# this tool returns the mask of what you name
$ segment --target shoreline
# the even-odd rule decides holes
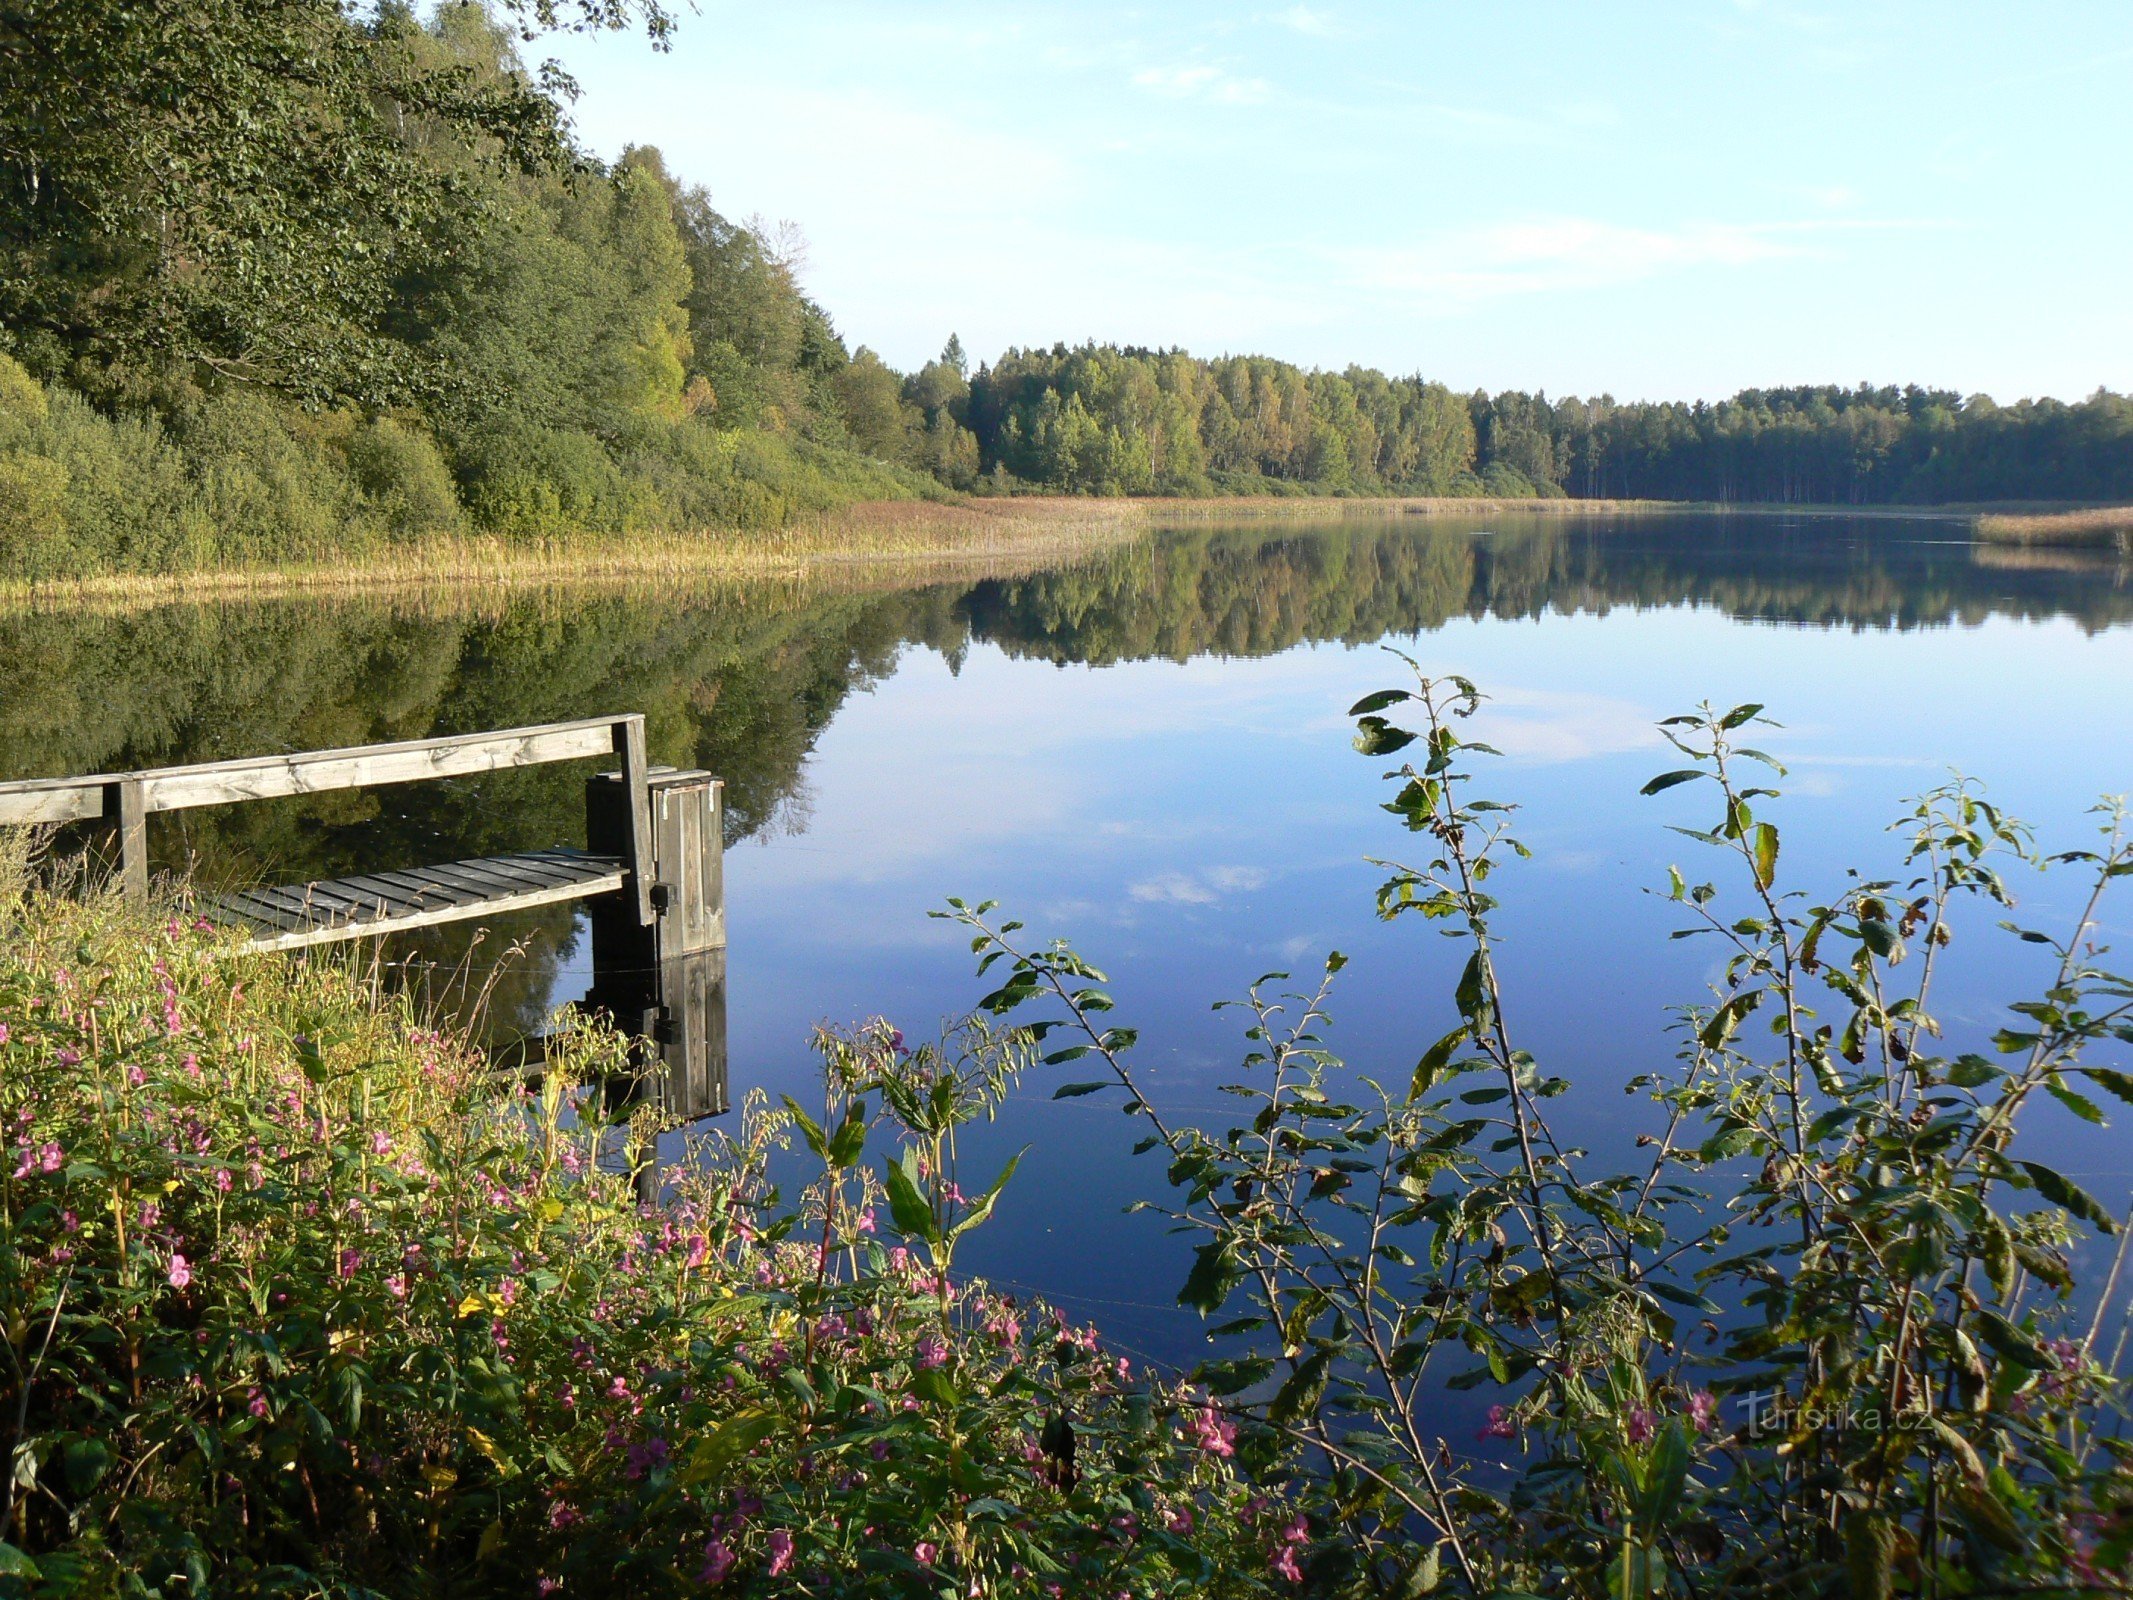
[[[125,608],[177,602],[603,584],[682,580],[713,585],[816,581],[874,572],[899,578],[1005,576],[1115,548],[1170,526],[1217,521],[1319,522],[1452,517],[1598,518],[1631,515],[1791,516],[1945,520],[1965,523],[1982,540],[2014,545],[2105,545],[2122,538],[2133,511],[1962,505],[1916,507],[1563,498],[1296,496],[1109,498],[1063,496],[860,502],[768,534],[725,529],[515,544],[496,538],[457,539],[362,554],[340,565],[322,562],[169,573],[127,573],[45,580],[0,579],[0,605],[15,609]]]

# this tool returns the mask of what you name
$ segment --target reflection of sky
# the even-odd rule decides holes
[[[1455,950],[1417,923],[1386,927],[1371,917],[1372,856],[1399,856],[1410,839],[1378,805],[1382,763],[1352,753],[1344,708],[1364,692],[1400,682],[1401,663],[1378,651],[1307,645],[1271,658],[1057,668],[976,646],[957,671],[917,649],[872,694],[852,698],[822,738],[806,774],[813,822],[804,835],[741,845],[728,855],[733,1085],[813,1095],[807,1028],[882,1013],[917,1034],[977,996],[966,943],[924,914],[950,895],[997,899],[1038,936],[1063,935],[1114,976],[1120,1021],[1142,1028],[1141,1062],[1165,1107],[1210,1118],[1234,1104],[1214,1091],[1241,1052],[1235,1015],[1208,1007],[1271,967],[1309,971],[1329,947],[1352,956],[1335,992],[1333,1045],[1359,1069],[1398,1079],[1449,1021]],[[1694,786],[1643,800],[1638,785],[1673,761],[1651,724],[1706,697],[1721,705],[1761,698],[1784,724],[1756,740],[1789,765],[1784,868],[1820,891],[1847,860],[1891,872],[1896,842],[1880,832],[1897,805],[1958,761],[2059,848],[2082,842],[2083,808],[2102,790],[2133,787],[2133,631],[2087,636],[2063,621],[1893,633],[1804,630],[1734,622],[1712,611],[1676,609],[1533,621],[1460,621],[1410,644],[1429,670],[1465,672],[1495,697],[1471,731],[1505,751],[1476,792],[1521,802],[1517,831],[1535,854],[1499,878],[1511,1023],[1546,1066],[1579,1085],[1560,1114],[1575,1142],[1605,1147],[1643,1124],[1621,1083],[1667,1057],[1664,1006],[1694,997],[1714,951],[1664,937],[1677,920],[1647,890],[1673,860],[1694,876],[1700,848],[1663,825],[1709,825],[1709,801]],[[973,1140],[972,1168],[986,1176],[1011,1147],[1033,1146],[995,1221],[973,1240],[972,1263],[1096,1317],[1128,1346],[1190,1356],[1193,1325],[1170,1309],[1184,1252],[1153,1217],[1120,1215],[1128,1198],[1160,1192],[1160,1166],[1127,1155],[1139,1131],[1106,1096],[1052,1103],[1054,1079],[1089,1076],[1078,1067],[1039,1075],[998,1127]],[[1938,1007],[1953,1035],[1973,1044],[2037,963],[1979,916],[1977,938],[1952,950]],[[2063,1165],[2107,1197],[2122,1197],[2133,1169],[2122,1134],[2070,1131],[2048,1107]],[[2071,881],[2017,913],[2067,911]]]

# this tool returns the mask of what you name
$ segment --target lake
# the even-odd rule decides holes
[[[809,1028],[881,1015],[924,1035],[978,996],[966,943],[926,914],[951,894],[988,899],[1108,969],[1156,1099],[1180,1116],[1219,1117],[1241,1024],[1209,1006],[1272,968],[1311,974],[1329,949],[1345,951],[1332,1042],[1358,1069],[1400,1080],[1450,1020],[1454,949],[1417,925],[1374,920],[1372,857],[1399,856],[1410,840],[1382,810],[1384,762],[1354,754],[1346,707],[1407,670],[1381,644],[1474,679],[1491,697],[1472,733],[1502,749],[1477,792],[1520,803],[1517,831],[1534,855],[1499,879],[1511,1024],[1547,1069],[1577,1084],[1559,1117],[1580,1144],[1619,1151],[1648,1120],[1625,1082],[1671,1056],[1667,1007],[1698,998],[1715,953],[1665,936],[1678,918],[1651,890],[1699,850],[1666,825],[1710,825],[1697,787],[1640,799],[1639,785],[1672,762],[1653,723],[1699,703],[1764,702],[1781,725],[1756,741],[1791,768],[1776,810],[1789,883],[1832,888],[1846,863],[1893,872],[1898,803],[1961,767],[2059,849],[2085,843],[2095,797],[2133,786],[2133,571],[2108,559],[1973,549],[1960,523],[1938,519],[1679,515],[1644,518],[1391,518],[1182,529],[1057,569],[999,578],[673,593],[624,590],[166,606],[120,615],[46,609],[0,616],[0,777],[56,775],[474,730],[622,710],[645,711],[654,759],[709,768],[727,779],[732,1089],[813,1096]],[[1185,1250],[1127,1201],[1160,1193],[1161,1167],[1127,1154],[1139,1130],[1107,1097],[1049,1100],[1066,1069],[1031,1077],[1006,1116],[967,1147],[974,1176],[1031,1147],[994,1221],[973,1239],[969,1264],[1096,1319],[1122,1349],[1189,1360],[1199,1324],[1172,1306]],[[581,771],[550,767],[466,781],[180,815],[157,822],[159,857],[204,875],[293,879],[582,840]],[[497,1025],[526,1026],[588,981],[583,931],[566,911],[528,914],[474,947],[443,933],[416,947],[495,983]],[[2036,954],[1980,917],[1952,950],[1939,1006],[1953,1044],[1983,1041],[2042,971]],[[2133,1143],[2045,1107],[2029,1133],[2110,1204],[2133,1187]],[[2021,918],[2057,929],[2073,916],[2076,883],[2017,873]],[[2133,911],[2123,897],[2105,915],[2121,933]]]

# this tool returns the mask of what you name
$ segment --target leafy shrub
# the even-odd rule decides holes
[[[395,540],[406,541],[461,532],[464,521],[451,471],[427,432],[383,416],[355,431],[346,448],[349,470],[373,513]]]
[[[983,1006],[1061,1040],[1045,1059],[1099,1067],[1061,1096],[1119,1087],[1168,1165],[1172,1219],[1202,1240],[1180,1296],[1241,1348],[1200,1374],[1298,1498],[1311,1536],[1297,1557],[1312,1593],[1417,1595],[1440,1585],[1473,1594],[1562,1596],[2124,1594],[2133,1546],[2133,1446],[2109,1426],[2125,1395],[2110,1318],[2124,1252],[2099,1297],[2078,1297],[2070,1252],[2083,1233],[2120,1233],[2115,1215],[2014,1136],[2023,1108],[2043,1096],[2096,1123],[2095,1089],[2133,1103],[2133,1075],[2088,1060],[2092,1046],[2133,1043],[2133,984],[2097,964],[2101,892],[2133,869],[2122,808],[2104,806],[2101,846],[2050,857],[2091,879],[2084,909],[2065,935],[2015,930],[2057,955],[2054,978],[1994,1039],[1996,1057],[1942,1054],[1932,1006],[1936,956],[1967,923],[1966,906],[2009,904],[1998,862],[2032,858],[2026,832],[1960,780],[1923,798],[1898,824],[1909,843],[1903,876],[1849,880],[1826,902],[1782,886],[1766,756],[1737,742],[1760,706],[1671,718],[1662,729],[1689,764],[1652,780],[1647,794],[1695,783],[1713,794],[1714,825],[1683,830],[1731,868],[1739,903],[1673,874],[1684,929],[1723,949],[1716,992],[1681,1013],[1678,1065],[1638,1080],[1656,1115],[1644,1169],[1601,1173],[1550,1129],[1545,1106],[1572,1088],[1518,1045],[1496,969],[1494,872],[1515,853],[1507,806],[1468,797],[1470,746],[1455,731],[1480,698],[1464,679],[1422,680],[1359,702],[1357,748],[1380,758],[1417,744],[1388,807],[1424,844],[1422,864],[1390,867],[1378,911],[1438,923],[1465,947],[1450,1030],[1424,1050],[1409,1080],[1383,1084],[1346,1069],[1324,1042],[1336,955],[1315,987],[1291,996],[1265,978],[1242,1000],[1251,1050],[1235,1092],[1256,1114],[1219,1135],[1167,1119],[1142,1084],[1098,973],[1067,946],[1029,947],[984,907],[950,903],[999,983]],[[1481,1440],[1508,1462],[1455,1451],[1440,1421],[1446,1390],[1493,1394]]]
[[[949,1276],[955,1241],[989,1212],[993,1196],[963,1201],[939,1135],[1014,1064],[1010,1041],[977,1034],[911,1053],[885,1028],[827,1041],[834,1116],[801,1120],[824,1174],[787,1205],[764,1178],[768,1153],[795,1119],[751,1105],[734,1134],[708,1143],[660,1211],[638,1209],[628,1176],[603,1157],[617,1131],[571,1075],[618,1068],[622,1043],[589,1024],[573,1031],[538,1095],[499,1086],[476,1054],[331,968],[236,954],[196,927],[148,925],[111,907],[34,899],[12,912],[0,953],[0,1433],[15,1467],[0,1506],[0,1593],[697,1593],[1268,1593],[1293,1524],[1277,1499],[1250,1490],[1226,1427],[1171,1389],[1131,1379],[1088,1330]],[[885,1179],[902,1245],[874,1209],[885,1183],[865,1162],[871,1103],[911,1117]]]

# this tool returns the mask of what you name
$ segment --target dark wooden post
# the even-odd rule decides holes
[[[590,901],[594,982],[586,1003],[639,1037],[640,1080],[610,1091],[633,1099],[656,1098],[666,1117],[686,1122],[728,1110],[725,985],[726,931],[723,896],[722,784],[708,772],[650,768],[645,781],[649,866],[646,885],[654,916],[642,923],[629,893]],[[595,853],[621,854],[631,810],[626,773],[605,773],[588,781],[586,840]],[[636,1151],[631,1157],[641,1196],[657,1196],[656,1152]]]

